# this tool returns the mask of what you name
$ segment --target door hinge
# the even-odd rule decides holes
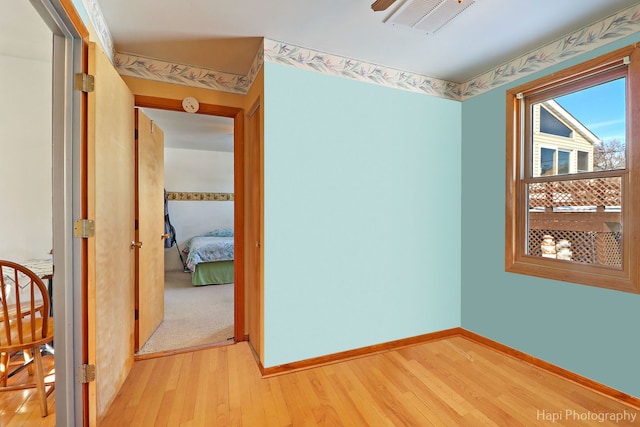
[[[91,364],[85,364],[81,365],[81,373],[80,375],[81,383],[85,384],[91,382],[95,381],[96,377],[96,369],[95,365]]]
[[[75,81],[76,89],[88,93],[94,91],[94,80],[95,80],[94,76],[89,74],[83,73],[77,73],[75,76]]]
[[[74,236],[80,238],[85,238],[94,237],[95,233],[95,224],[93,220],[87,219],[79,219],[74,221]]]

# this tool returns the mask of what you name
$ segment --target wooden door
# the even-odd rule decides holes
[[[136,112],[136,149],[137,153],[136,160],[137,193],[136,202],[136,237],[137,241],[136,256],[136,334],[135,350],[137,351],[142,347],[164,319],[164,242],[165,238],[164,231],[164,132],[138,108]]]
[[[88,218],[95,222],[95,236],[87,238],[87,361],[96,367],[96,379],[88,385],[89,424],[95,425],[117,393],[133,365],[134,297],[134,253],[131,244],[134,239],[134,97],[102,51],[94,43],[90,43],[88,51],[88,72],[95,77],[95,89],[87,95],[87,125],[86,184],[82,196],[86,198]]]
[[[249,114],[248,134],[247,165],[248,174],[247,179],[248,196],[246,200],[247,206],[246,215],[247,233],[247,255],[246,282],[248,286],[248,317],[249,341],[258,355],[260,361],[264,362],[263,335],[263,307],[262,276],[263,267],[262,258],[262,223],[263,219],[262,208],[263,204],[262,187],[262,173],[263,168],[261,138],[261,107],[259,103],[253,107]]]

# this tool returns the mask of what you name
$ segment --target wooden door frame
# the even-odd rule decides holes
[[[234,119],[234,338],[236,342],[244,341],[248,338],[244,335],[245,321],[245,298],[244,265],[245,252],[244,243],[245,232],[244,227],[244,185],[245,181],[244,158],[244,109],[236,107],[200,103],[197,114],[226,117]],[[181,100],[139,95],[135,95],[135,107],[160,109],[164,110],[184,112]]]
[[[75,73],[86,72],[89,31],[74,6],[72,0],[30,0],[31,4],[52,32],[53,53],[52,62],[52,109],[52,139],[53,243],[55,275],[53,279],[53,309],[56,319],[54,332],[56,339],[55,369],[57,374],[55,412],[56,421],[61,425],[88,425],[88,386],[80,381],[79,368],[85,361],[87,334],[84,325],[86,317],[86,306],[84,302],[86,283],[84,272],[86,239],[73,239],[73,220],[82,216],[84,199],[83,154],[86,147],[86,94],[74,88]]]

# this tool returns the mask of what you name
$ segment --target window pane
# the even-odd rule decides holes
[[[621,179],[618,177],[594,179],[549,182],[528,184],[529,211],[527,223],[528,241],[526,251],[527,255],[542,256],[586,264],[594,264],[613,267],[620,267],[622,258],[621,185]]]
[[[626,104],[625,100],[626,84],[624,77],[562,96],[546,100],[532,105],[532,156],[531,160],[533,177],[593,171],[600,171],[622,169],[626,168]],[[578,157],[571,163],[571,153]],[[552,151],[556,151],[555,158],[550,157]]]
[[[540,174],[542,176],[551,175],[555,174],[554,162],[555,156],[555,150],[544,148],[542,147],[540,157],[540,169],[541,167]]]
[[[565,151],[559,151],[558,154],[558,169],[557,173],[560,174],[568,174],[570,171],[570,153]]]
[[[571,137],[572,133],[571,128],[566,125],[560,120],[554,116],[545,108],[540,108],[540,132],[546,133],[559,136],[567,137]]]
[[[578,172],[586,172],[590,171],[589,166],[589,154],[588,152],[578,151]]]

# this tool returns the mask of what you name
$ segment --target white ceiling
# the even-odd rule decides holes
[[[134,54],[236,74],[247,74],[263,37],[336,55],[458,83],[463,83],[491,69],[637,3],[627,0],[478,0],[433,36],[383,23],[406,0],[399,0],[386,11],[372,12],[370,0],[192,0],[185,2],[170,0],[98,0],[117,52]],[[165,132],[168,146],[197,149],[232,150],[232,132],[212,132],[211,128],[219,126],[207,116],[155,111],[151,116]]]
[[[628,0],[479,0],[449,24],[432,36],[382,23],[403,0],[399,0],[387,11],[373,12],[370,6],[373,0],[192,0],[185,2],[170,0],[98,0],[118,52],[131,53],[227,72],[246,74],[262,37],[350,58],[459,83],[463,83],[490,69],[639,2]]]
[[[373,12],[370,6],[373,0],[193,0],[182,2],[171,0],[98,0],[117,51],[136,54],[237,74],[247,74],[263,37],[358,60],[460,83],[464,82],[497,66],[639,2],[627,0],[479,0],[433,36],[383,23],[405,0],[397,0],[396,4],[383,12]],[[167,134],[167,147],[232,151],[232,119],[157,110],[149,114]],[[0,54],[25,56],[50,61],[50,32],[25,0],[7,0],[13,3],[12,13],[0,15],[0,47]]]
[[[234,123],[233,119],[224,117],[156,109],[144,108],[143,112],[163,130],[165,147],[212,151],[233,152],[233,134]]]

